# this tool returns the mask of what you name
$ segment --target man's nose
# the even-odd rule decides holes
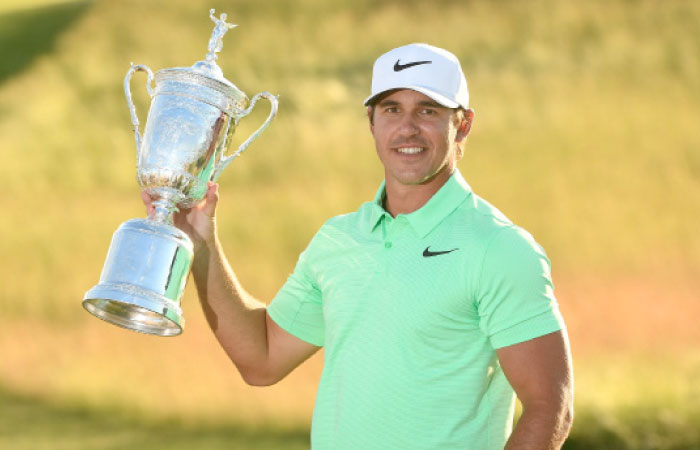
[[[402,117],[399,129],[402,135],[411,136],[419,134],[420,130],[417,123],[417,118],[412,114],[406,114]]]

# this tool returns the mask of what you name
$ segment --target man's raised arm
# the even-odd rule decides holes
[[[281,328],[267,315],[265,304],[257,300],[243,289],[226,259],[217,235],[215,214],[219,196],[216,183],[210,183],[205,198],[193,208],[175,213],[174,224],[189,235],[194,245],[194,256],[192,272],[201,304],[208,322],[217,339],[246,382],[252,385],[269,385],[277,382],[316,352],[319,348],[292,335]],[[152,198],[144,191],[142,197],[150,215],[153,209]]]

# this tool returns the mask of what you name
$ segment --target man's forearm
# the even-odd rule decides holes
[[[264,304],[256,300],[242,288],[224,255],[218,240],[197,250],[193,264],[192,272],[202,307],[208,322],[217,339],[246,381],[250,382],[250,378],[265,365],[268,350],[266,324],[266,308]]]
[[[536,406],[524,408],[523,413],[507,443],[504,450],[556,450],[560,449],[569,433],[573,418],[572,410],[568,407]]]

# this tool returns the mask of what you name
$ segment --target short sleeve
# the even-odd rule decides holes
[[[528,340],[563,329],[564,325],[554,293],[550,270],[550,263],[542,247],[536,243],[530,234],[515,225],[501,230],[492,238],[485,251],[476,297],[481,330],[489,337],[493,348],[500,348]]]
[[[317,346],[323,346],[325,331],[321,298],[321,293],[311,276],[308,260],[309,247],[300,256],[293,272],[268,306],[267,311],[271,318],[282,328],[291,334],[305,341]]]

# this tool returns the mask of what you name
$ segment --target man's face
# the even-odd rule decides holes
[[[386,182],[404,185],[414,185],[427,183],[433,180],[443,183],[448,179],[462,153],[458,145],[468,134],[472,111],[467,111],[464,120],[459,120],[455,110],[444,107],[425,95],[409,89],[403,89],[392,93],[380,100],[374,107],[374,119],[371,129],[378,155],[385,169]]]

